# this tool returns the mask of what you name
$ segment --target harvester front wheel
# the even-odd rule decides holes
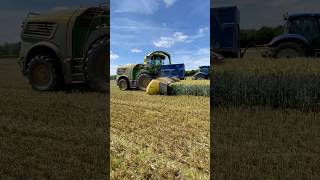
[[[144,73],[143,73],[139,75],[138,78],[138,89],[145,91],[147,87],[152,80],[153,78],[150,74]]]
[[[129,89],[129,85],[128,80],[124,79],[120,79],[118,83],[118,85],[120,89],[120,90],[124,91]]]
[[[29,82],[34,90],[41,91],[52,91],[57,90],[61,88],[62,82],[61,74],[58,67],[57,63],[55,63],[54,59],[49,56],[43,55],[37,55],[32,58],[28,64],[28,68],[27,70]]]
[[[107,37],[100,39],[95,42],[90,47],[87,54],[86,65],[87,77],[90,83],[90,86],[94,89],[101,92],[108,92],[109,90],[109,84],[108,80],[109,74],[108,68],[109,70],[109,38],[108,40]]]

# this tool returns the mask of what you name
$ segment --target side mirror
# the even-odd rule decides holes
[[[287,11],[283,16],[284,21],[287,21],[289,17],[289,13]]]

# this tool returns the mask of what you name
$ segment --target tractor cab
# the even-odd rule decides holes
[[[319,21],[320,23],[320,14],[295,14],[297,15],[292,15],[284,18],[286,22],[284,28],[284,33],[287,34],[295,34],[303,36],[309,42],[311,46],[315,48],[319,48],[320,32]]]
[[[210,66],[200,66],[199,68],[199,72],[202,72],[207,74],[208,72],[209,74]]]

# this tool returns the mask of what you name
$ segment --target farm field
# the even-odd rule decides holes
[[[0,169],[0,179],[102,179],[106,177],[107,161],[106,142],[107,102],[107,95],[91,92],[63,92],[40,93],[32,90],[27,81],[20,73],[16,59],[0,59]]]
[[[314,59],[268,60],[256,58],[240,60],[226,60],[224,64],[213,67],[214,71],[213,86],[214,90],[212,98],[212,135],[216,145],[213,162],[214,171],[217,179],[320,179],[320,159],[318,155],[320,151],[320,111],[319,107],[320,99],[320,60]]]
[[[210,121],[210,116],[209,97],[199,96],[163,96],[149,95],[142,91],[120,91],[116,85],[115,81],[112,81],[110,94],[111,106],[111,179],[209,179],[210,141],[209,131]]]

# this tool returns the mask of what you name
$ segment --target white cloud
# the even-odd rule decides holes
[[[119,55],[115,54],[111,51],[110,54],[110,58],[111,60],[115,60],[119,58]]]
[[[119,65],[111,65],[110,68],[110,75],[116,75],[117,70],[118,66]]]
[[[210,55],[210,49],[208,48],[201,48],[197,50],[197,55],[205,55],[209,57]]]
[[[167,8],[168,7],[169,7],[173,5],[177,0],[163,0]]]
[[[137,53],[141,53],[142,51],[142,50],[135,48],[130,50],[132,51],[130,52]]]
[[[199,66],[208,65],[210,65],[210,57],[208,56],[191,56],[188,55],[180,57],[180,61],[181,60],[184,62],[185,66],[186,69],[189,70],[194,70],[199,68]]]
[[[186,71],[187,70],[191,70],[198,69],[200,65],[201,66],[206,65],[210,65],[210,49],[208,48],[202,47],[204,48],[200,48],[192,50],[182,50],[173,52],[172,56],[179,57],[179,62],[181,62],[185,64]]]
[[[115,12],[122,13],[132,13],[149,14],[153,14],[158,8],[159,4],[158,0],[118,0],[118,1],[115,8]]]
[[[209,31],[209,27],[205,27],[203,28],[199,28],[199,34],[202,34]]]
[[[186,35],[181,32],[175,32],[172,36],[166,37],[160,37],[159,40],[153,42],[153,44],[157,47],[165,48],[169,48],[175,44],[175,43],[180,42],[191,42],[191,39]]]
[[[115,12],[122,13],[131,13],[148,14],[152,14],[157,10],[159,9],[159,5],[160,3],[164,3],[166,7],[169,7],[173,5],[177,0],[118,0],[116,4],[115,11]]]

